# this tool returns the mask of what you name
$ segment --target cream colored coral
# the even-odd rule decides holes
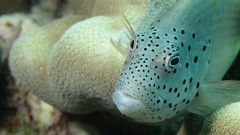
[[[94,17],[81,22],[77,23],[67,30],[61,38],[55,45],[50,54],[48,65],[50,89],[56,89],[59,94],[58,101],[62,108],[68,108],[68,111],[75,112],[83,112],[89,110],[94,110],[101,106],[113,108],[113,105],[111,99],[111,95],[114,89],[114,84],[115,80],[125,58],[115,47],[112,43],[111,39],[114,34],[119,33],[119,38],[121,35],[121,30],[124,29],[124,25],[121,22],[124,20],[122,18],[100,17]],[[89,105],[92,106],[89,109]]]
[[[125,16],[129,20],[130,24],[134,24],[133,27],[135,28],[145,24],[152,23],[154,16],[159,16],[163,14],[179,0],[96,0],[96,2],[93,9],[92,16],[104,15],[109,16],[119,15],[120,16]],[[143,18],[142,20],[139,18]],[[143,23],[141,22],[146,21]]]
[[[2,52],[1,57],[2,57],[1,61],[3,61],[8,58],[10,48],[13,43],[19,35],[20,34],[22,34],[28,31],[30,31],[30,29],[34,29],[38,27],[37,24],[34,23],[32,19],[31,19],[27,16],[23,14],[21,14],[15,13],[17,14],[2,15],[0,18],[0,47]]]
[[[201,132],[202,135],[240,135],[240,102],[236,102],[238,103],[233,103],[228,105],[213,113],[210,117],[205,120],[203,128]]]
[[[31,13],[29,14],[30,18],[31,18],[37,22],[37,24],[43,25],[49,23],[49,22],[54,20],[54,15],[56,14],[58,6],[58,2],[60,1],[57,0],[41,0],[41,2],[40,3],[36,5],[31,8]]]
[[[43,99],[43,100],[49,97],[53,97],[54,95],[48,88],[47,65],[48,56],[50,50],[54,44],[60,37],[65,30],[75,22],[81,19],[77,17],[70,17],[68,18],[62,19],[52,23],[42,28],[38,29],[26,34],[24,34],[18,38],[18,39],[12,47],[10,51],[9,62],[10,67],[12,75],[13,75],[18,83],[25,88],[32,91],[37,95]]]
[[[10,53],[10,65],[11,71],[18,83],[27,89],[32,91],[36,95],[47,102],[56,106],[65,111],[72,112],[83,112],[97,109],[96,102],[106,107],[113,107],[111,100],[111,94],[114,88],[114,81],[125,57],[123,57],[121,53],[117,51],[116,46],[113,45],[111,38],[119,34],[119,40],[121,35],[125,36],[124,32],[125,26],[122,17],[95,17],[75,24],[64,33],[64,31],[79,19],[73,18],[69,18],[61,20],[46,26],[38,30],[23,36],[19,38],[17,42],[13,46]]]
[[[97,0],[67,0],[66,4],[63,6],[65,6],[64,8],[65,10],[63,12],[64,16],[69,15],[75,14],[76,15],[90,17],[92,13],[93,8],[96,1]]]
[[[23,36],[18,39],[11,50],[10,59],[10,66],[13,76],[16,78],[17,82],[25,88],[32,91],[37,96],[51,104],[65,111],[76,113],[83,113],[98,109],[103,107],[112,109],[114,106],[112,102],[111,95],[114,88],[114,83],[120,68],[125,58],[117,48],[128,51],[126,45],[124,48],[123,42],[128,46],[131,37],[126,27],[128,27],[122,16],[118,17],[94,17],[77,23],[70,27],[75,22],[79,20],[65,19],[46,26],[38,30]],[[70,28],[65,32],[64,32],[69,26]]]
[[[129,22],[135,24],[139,19],[139,17],[141,17],[148,12],[149,8],[149,0],[111,0],[97,0],[94,6],[92,15],[95,16],[102,15],[111,16],[118,15],[122,16],[124,15],[131,21]]]
[[[97,16],[84,20],[67,18],[48,25],[33,32],[25,35],[19,38],[11,50],[10,57],[10,68],[14,77],[16,78],[17,82],[25,88],[31,91],[41,99],[61,109],[61,110],[73,113],[84,113],[99,110],[114,110],[115,106],[112,101],[112,94],[114,90],[114,84],[123,63],[128,52],[129,45],[134,35],[131,31],[131,27],[135,30],[137,25],[141,22],[143,17],[147,14],[150,9],[145,9],[150,7],[150,3],[134,3],[134,0],[124,0],[119,3],[116,1],[112,1],[114,7],[119,6],[123,8],[125,6],[117,5],[125,3],[127,7],[126,10],[115,11],[114,16]],[[99,12],[108,12],[104,8],[100,8],[96,5],[95,13]],[[123,11],[128,21],[126,21],[122,15]],[[137,5],[138,6],[131,5],[131,2]],[[106,0],[102,0],[101,2],[106,2]],[[112,13],[109,10],[109,15]]]

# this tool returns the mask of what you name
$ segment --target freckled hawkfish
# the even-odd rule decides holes
[[[113,96],[113,100],[120,112],[125,115],[139,122],[153,123],[162,121],[173,117],[185,111],[193,112],[204,115],[223,105],[233,102],[240,101],[240,85],[239,81],[220,81],[239,52],[240,48],[240,0],[181,0],[165,14],[145,21],[151,21],[148,26],[137,29],[130,45],[130,50],[116,84]]]

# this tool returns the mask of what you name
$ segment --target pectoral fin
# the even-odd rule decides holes
[[[221,81],[205,84],[201,85],[199,91],[199,96],[194,99],[187,109],[187,111],[198,114],[203,116],[207,116],[208,115],[214,111],[218,109],[227,104],[240,101],[240,81],[227,80],[225,81]]]

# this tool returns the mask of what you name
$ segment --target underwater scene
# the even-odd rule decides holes
[[[0,0],[0,135],[240,135],[240,0]]]

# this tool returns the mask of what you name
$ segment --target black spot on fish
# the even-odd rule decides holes
[[[198,91],[195,96],[196,97],[200,96],[199,95]]]
[[[181,42],[181,47],[184,47],[184,43]]]
[[[174,69],[173,73],[176,74],[177,70],[178,69]]]
[[[206,46],[204,45],[202,49],[202,51],[205,51],[206,50]]]
[[[173,92],[172,91],[172,88],[169,88],[169,93]]]
[[[174,90],[175,94],[178,90],[178,88],[175,88]]]
[[[185,34],[185,31],[183,30],[181,30],[181,34]]]
[[[131,49],[135,48],[134,47],[134,40],[132,40],[130,44]]]
[[[164,103],[167,103],[167,100],[164,100]]]
[[[194,59],[194,63],[197,63],[198,59],[198,56],[195,56]]]
[[[186,92],[187,92],[188,88],[187,87],[183,90]]]
[[[189,67],[189,63],[187,62],[185,66],[186,66],[187,69]]]
[[[183,86],[186,82],[186,79],[183,80]]]
[[[166,87],[165,83],[163,86],[163,89],[167,88]]]
[[[193,40],[195,37],[195,33],[193,33],[192,36]]]
[[[193,79],[194,78],[190,77],[189,82],[190,83],[192,83]]]
[[[196,86],[196,88],[199,88],[200,84],[199,81]]]

